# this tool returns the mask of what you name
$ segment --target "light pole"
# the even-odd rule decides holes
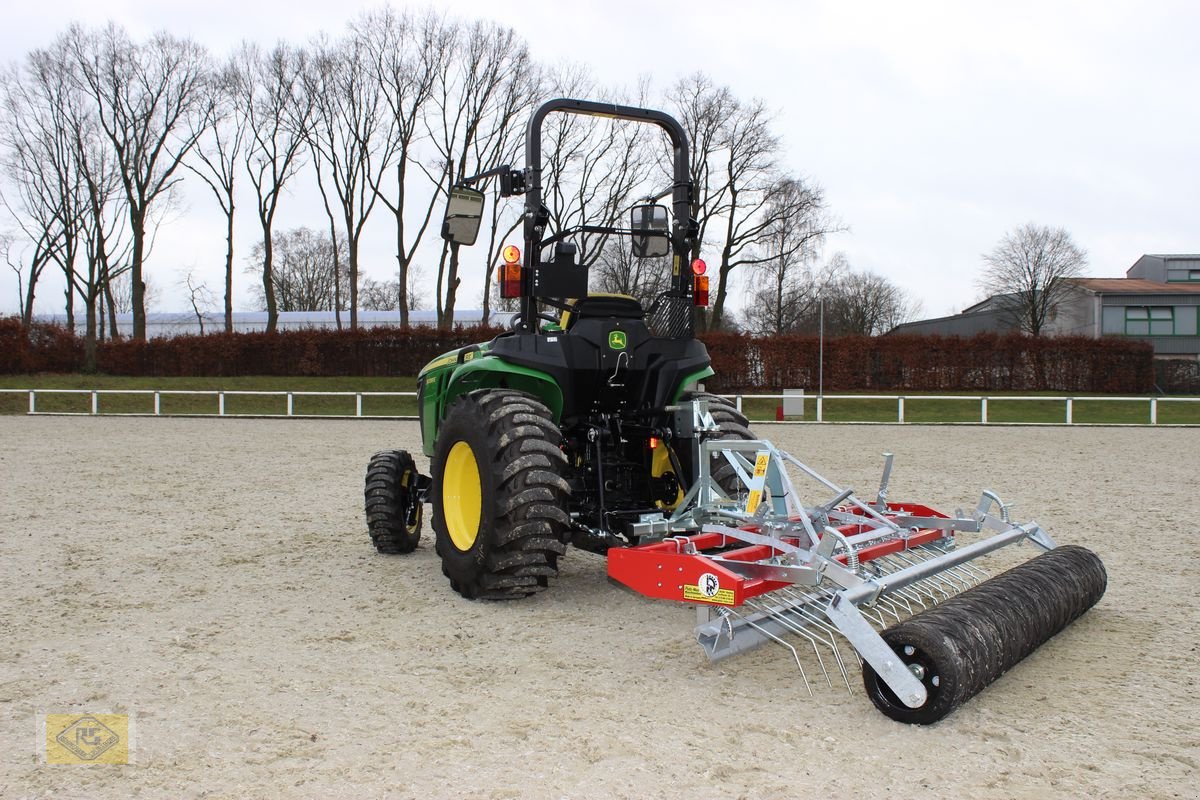
[[[819,374],[818,397],[818,407],[820,410],[823,400],[823,354],[824,332],[824,300],[823,294],[818,297],[819,303]]]

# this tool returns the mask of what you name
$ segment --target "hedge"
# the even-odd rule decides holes
[[[876,337],[851,336],[825,339],[824,386],[827,391],[1034,391],[1146,393],[1155,389],[1155,365],[1151,345],[1129,340],[1074,337],[1035,338],[1016,335],[981,334],[971,337],[899,335]],[[436,356],[456,347],[493,338],[501,330],[483,327],[447,330],[421,327],[342,330],[313,329],[278,333],[241,333],[103,342],[97,350],[98,370],[110,374],[138,376],[236,376],[251,375],[410,376]],[[741,333],[702,334],[717,375],[705,382],[711,390],[730,392],[775,391],[784,388],[815,388],[818,383],[820,341],[814,336],[751,337]],[[16,318],[0,319],[0,373],[73,372],[83,367],[82,341],[61,328],[37,323],[25,333]],[[1180,375],[1179,383],[1186,384],[1191,376]]]

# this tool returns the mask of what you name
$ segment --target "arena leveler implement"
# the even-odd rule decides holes
[[[418,376],[420,426],[432,476],[422,476],[407,451],[382,450],[368,464],[364,499],[370,540],[383,553],[409,553],[419,546],[425,502],[430,502],[438,556],[453,590],[469,600],[523,599],[548,587],[568,546],[607,556],[610,576],[646,596],[695,604],[702,614],[695,634],[711,659],[724,658],[769,641],[788,647],[810,692],[804,650],[812,649],[816,668],[831,686],[835,676],[851,686],[850,670],[861,660],[867,694],[885,714],[905,722],[930,723],[942,718],[1096,603],[1106,587],[1104,569],[1095,555],[1076,547],[1058,547],[1035,523],[1015,524],[998,496],[985,492],[973,514],[950,517],[922,504],[892,502],[886,497],[892,457],[886,456],[882,485],[873,501],[865,502],[751,432],[747,418],[728,401],[703,391],[701,382],[714,375],[705,345],[695,337],[696,310],[707,305],[709,286],[699,242],[686,130],[662,111],[559,98],[536,109],[527,128],[525,169],[502,165],[451,186],[442,235],[454,248],[475,243],[490,182],[502,197],[524,196],[523,244],[505,246],[497,269],[499,295],[518,306],[507,331],[488,342],[461,348],[431,361]],[[658,127],[670,149],[668,187],[630,205],[628,227],[583,224],[556,230],[544,199],[558,197],[542,167],[542,123],[551,113]],[[605,251],[580,254],[582,235],[629,239],[632,259],[658,259],[663,287],[644,298],[589,292],[589,264]],[[979,558],[1022,541],[1047,552],[987,581]],[[792,477],[814,483],[823,500],[813,504]]]

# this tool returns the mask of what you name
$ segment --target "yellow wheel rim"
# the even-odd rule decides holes
[[[651,477],[659,478],[668,473],[675,473],[670,458],[670,452],[666,443],[660,441],[658,445],[653,451],[651,465]],[[674,509],[685,496],[680,487],[673,502],[666,503],[660,500],[655,503],[659,508],[668,509]],[[677,482],[680,476],[675,475]]]
[[[468,551],[477,540],[482,504],[482,494],[479,470],[473,451],[467,441],[458,441],[452,446],[444,465],[442,487],[442,510],[450,540],[459,551]]]

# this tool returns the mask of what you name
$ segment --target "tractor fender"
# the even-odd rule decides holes
[[[672,402],[677,403],[685,392],[696,388],[699,382],[704,379],[715,375],[715,372],[711,366],[708,366],[684,376],[680,381],[671,398]]]
[[[510,363],[495,357],[484,356],[465,361],[454,369],[436,403],[436,414],[424,415],[422,432],[423,450],[427,456],[432,456],[437,431],[450,406],[459,396],[477,389],[506,388],[530,394],[546,405],[551,410],[555,424],[560,423],[563,404],[562,390],[549,374],[535,369]]]

